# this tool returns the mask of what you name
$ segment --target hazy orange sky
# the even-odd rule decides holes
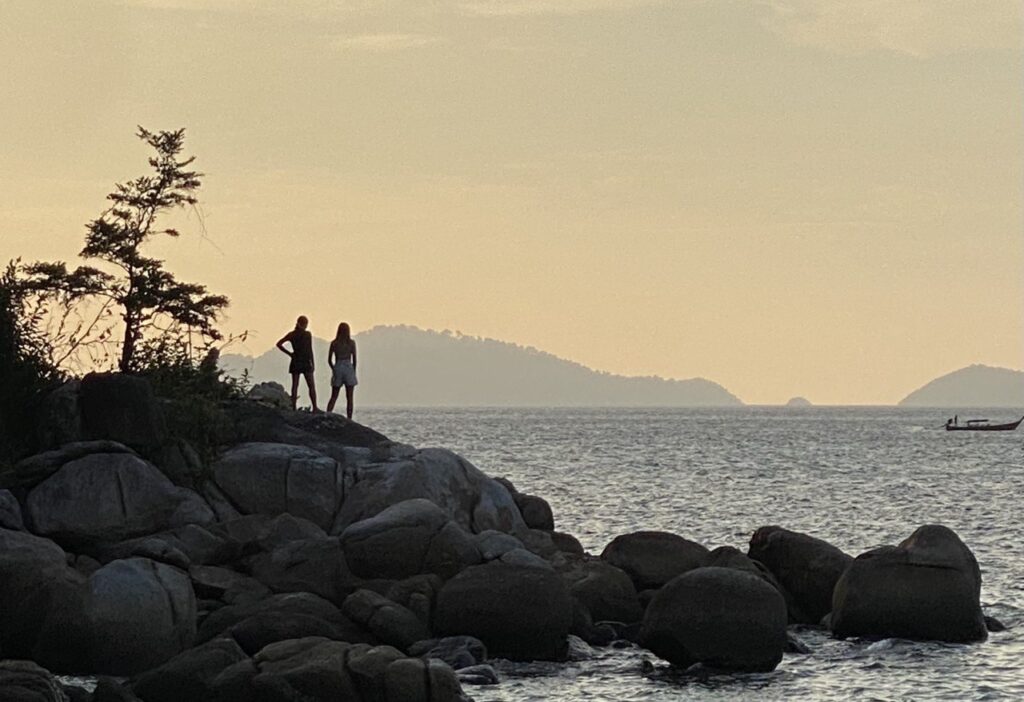
[[[1024,142],[1021,4],[1014,0],[432,0],[98,0],[87,3],[3,0],[0,6],[0,259],[75,259],[87,221],[99,215],[113,183],[144,173],[146,152],[133,135],[138,123],[152,129],[188,128],[188,148],[206,176],[201,194],[205,239],[195,215],[181,222],[187,236],[154,249],[182,279],[202,282],[233,300],[226,328],[254,333],[243,352],[265,351],[303,312],[321,337],[345,319],[358,331],[379,323],[405,323],[524,343],[611,372],[715,379],[748,403],[777,403],[799,394],[821,404],[890,403],[938,375],[975,362],[1020,368],[1024,357]]]

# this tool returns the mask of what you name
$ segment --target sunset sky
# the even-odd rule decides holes
[[[145,173],[147,151],[133,135],[138,124],[154,130],[184,127],[203,180],[201,217],[176,218],[186,237],[153,248],[182,279],[204,283],[233,300],[225,328],[253,333],[242,352],[262,353],[304,313],[324,338],[344,319],[358,332],[377,324],[404,323],[514,341],[615,373],[710,378],[749,403],[780,403],[797,394],[821,404],[891,403],[938,375],[975,362],[1019,368],[1024,364],[1024,82],[1021,3],[1016,0],[296,0],[281,2],[247,0],[1,0],[0,13],[0,258],[75,260],[87,221],[100,215],[113,183]]]

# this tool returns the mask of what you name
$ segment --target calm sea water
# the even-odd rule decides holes
[[[954,529],[974,552],[983,570],[983,605],[1011,628],[976,646],[921,644],[895,640],[871,643],[834,641],[818,630],[796,632],[812,649],[809,655],[788,655],[772,674],[730,676],[699,681],[682,678],[657,661],[654,674],[643,674],[640,663],[651,655],[639,648],[597,650],[594,659],[568,664],[501,664],[502,684],[468,689],[478,702],[637,700],[812,699],[817,700],[1024,699],[1024,505],[1024,432],[948,433],[940,428],[946,416],[940,411],[881,408],[739,408],[722,410],[496,409],[362,409],[356,418],[395,439],[421,447],[440,446],[455,450],[490,475],[509,477],[520,490],[544,496],[554,508],[557,529],[575,534],[589,551],[597,554],[616,535],[641,529],[668,530],[712,547],[729,544],[744,550],[750,535],[759,525],[776,524],[818,536],[855,555],[878,545],[899,542],[921,524],[942,523]],[[1010,412],[993,410],[979,415],[1008,421]]]

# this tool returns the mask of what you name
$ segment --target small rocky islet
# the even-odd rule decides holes
[[[974,555],[952,530],[940,525],[921,525],[899,544],[852,556],[812,536],[769,525],[754,531],[745,552],[727,545],[712,550],[676,534],[642,530],[615,538],[599,556],[587,554],[574,536],[557,531],[549,503],[443,449],[416,449],[335,415],[290,411],[282,389],[268,384],[254,387],[249,399],[222,402],[203,428],[212,452],[167,428],[171,401],[156,397],[144,379],[118,374],[91,374],[52,393],[45,402],[39,440],[50,449],[0,471],[0,698],[6,701],[285,702],[344,699],[359,702],[444,702],[469,699],[474,686],[502,684],[488,659],[561,661],[597,646],[641,646],[678,669],[693,672],[771,672],[785,656],[807,652],[790,625],[824,626],[835,636],[978,642],[1001,625],[981,613],[981,573]],[[61,684],[54,674],[96,677],[95,690]]]

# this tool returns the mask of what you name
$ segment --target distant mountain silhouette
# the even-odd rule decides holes
[[[671,380],[654,377],[626,377],[592,370],[582,365],[536,349],[505,342],[407,326],[379,326],[357,335],[359,385],[356,396],[358,405],[403,406],[735,406],[744,404],[719,384],[703,379]],[[256,358],[229,353],[221,357],[221,368],[236,375],[246,368],[253,383],[274,380],[288,387],[287,357],[273,348]],[[314,337],[318,393],[324,406],[329,392],[329,370],[326,363],[328,342]],[[304,383],[299,392],[305,397]]]
[[[1024,408],[1024,372],[1015,370],[975,364],[953,372],[931,381],[902,400],[900,406],[955,408],[970,407],[1005,407]]]
[[[812,403],[804,397],[798,396],[790,399],[786,404],[787,407],[811,407]]]

